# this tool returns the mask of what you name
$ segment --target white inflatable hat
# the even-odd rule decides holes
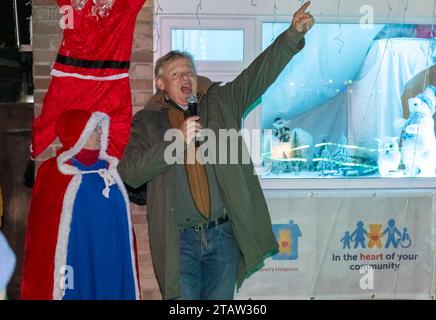
[[[0,231],[0,293],[6,290],[6,287],[12,276],[15,266],[16,260],[15,256],[6,239]]]

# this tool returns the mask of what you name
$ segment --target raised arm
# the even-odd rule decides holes
[[[262,53],[233,81],[220,88],[223,97],[226,97],[227,103],[231,108],[238,120],[241,119],[244,113],[256,99],[260,97],[276,79],[295,54],[296,54],[305,46],[304,35],[314,25],[314,19],[310,14],[305,11],[310,4],[310,0],[294,13],[291,27],[284,32]]]

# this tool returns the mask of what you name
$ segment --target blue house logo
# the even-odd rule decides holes
[[[298,257],[298,238],[302,236],[302,234],[298,225],[299,224],[294,224],[292,220],[287,224],[273,224],[272,227],[279,246],[279,252],[271,258],[274,260],[296,260]]]

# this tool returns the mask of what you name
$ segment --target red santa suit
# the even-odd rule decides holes
[[[108,154],[120,159],[129,138],[131,123],[132,108],[128,69],[132,46],[136,17],[145,0],[57,0],[58,5],[67,9],[66,14],[73,9],[73,21],[66,21],[66,25],[72,25],[72,29],[65,29],[61,45],[52,72],[52,80],[43,102],[42,113],[33,121],[32,156],[36,157],[42,152],[55,140],[56,136],[54,127],[57,119],[62,112],[71,109],[82,109],[90,111],[99,111],[107,113],[111,117],[110,142],[108,149]]]
[[[39,168],[33,189],[25,242],[24,261],[21,286],[21,298],[35,300],[58,300],[63,299],[67,290],[61,285],[65,282],[66,266],[74,267],[74,276],[70,279],[73,285],[73,299],[139,299],[139,293],[135,239],[130,213],[128,195],[116,168],[119,160],[107,154],[110,120],[106,114],[99,112],[91,113],[83,110],[71,110],[61,115],[56,125],[56,133],[63,145],[58,152],[58,156],[47,160]],[[95,164],[87,163],[79,156],[97,125],[101,125],[101,146]],[[94,170],[94,166],[102,162],[106,163],[103,169]]]

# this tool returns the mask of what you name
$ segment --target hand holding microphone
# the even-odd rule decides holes
[[[196,95],[192,95],[188,97],[187,102],[188,109],[186,111],[189,117],[194,116],[198,116],[198,99]]]
[[[194,141],[196,136],[200,131],[202,127],[198,120],[200,119],[198,115],[198,101],[197,96],[193,95],[187,98],[187,102],[188,108],[186,112],[188,116],[183,123],[180,129],[182,132],[186,143],[189,145]],[[198,147],[199,145],[199,141],[195,141],[195,146]]]

